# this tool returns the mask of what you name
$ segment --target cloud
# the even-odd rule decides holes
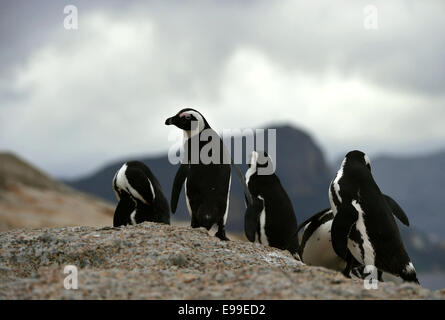
[[[445,133],[441,124],[445,111],[441,107],[445,101],[443,97],[433,99],[427,96],[415,93],[395,92],[358,77],[346,77],[336,72],[328,72],[322,75],[302,72],[298,69],[292,70],[284,69],[259,51],[243,48],[235,52],[228,62],[225,71],[219,110],[223,110],[214,117],[220,119],[231,114],[238,114],[231,122],[233,126],[241,126],[268,121],[292,122],[312,132],[322,143],[332,157],[348,149],[359,148],[373,152],[392,151],[400,152],[409,147],[413,148],[418,147],[432,138],[440,140],[445,138]]]
[[[439,0],[421,4],[412,1],[376,2],[379,13],[379,30],[370,32],[363,29],[363,9],[367,2],[318,1],[310,6],[295,1],[223,2],[132,2],[122,9],[114,1],[106,4],[99,1],[94,6],[79,2],[79,31],[65,31],[60,18],[54,19],[54,26],[27,51],[26,60],[0,57],[11,65],[0,80],[0,148],[15,150],[54,175],[74,176],[96,168],[109,160],[136,154],[154,154],[166,151],[170,145],[168,134],[174,129],[164,126],[165,119],[187,105],[201,110],[214,128],[260,127],[275,122],[293,123],[312,132],[332,158],[351,148],[360,148],[372,154],[384,151],[413,152],[443,146],[444,91],[445,81],[441,66],[445,28],[441,14],[444,7]],[[17,44],[17,49],[22,54],[25,46]],[[21,34],[30,34],[25,26]]]
[[[156,136],[149,128],[161,120],[161,115],[154,111],[159,102],[155,93],[159,83],[151,73],[157,61],[150,62],[155,46],[153,27],[148,21],[133,21],[129,23],[94,14],[86,20],[84,27],[88,31],[78,36],[74,45],[66,38],[63,45],[49,45],[39,49],[29,59],[27,65],[17,72],[12,87],[17,92],[25,92],[26,96],[3,110],[5,120],[13,118],[13,122],[3,123],[10,145],[21,148],[24,153],[38,153],[42,160],[46,159],[49,166],[59,161],[90,154],[106,156],[124,154],[136,149],[144,150],[144,146],[150,145],[150,138],[159,139],[162,135]]]

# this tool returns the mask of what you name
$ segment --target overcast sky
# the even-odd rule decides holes
[[[164,126],[165,119],[184,107],[193,107],[201,111],[215,130],[231,128],[261,128],[271,123],[289,123],[309,131],[331,160],[351,149],[361,149],[373,156],[386,152],[409,154],[445,149],[445,1],[439,1],[206,1],[43,1],[1,0],[0,7],[0,149],[13,151],[55,176],[70,177],[85,174],[112,160],[134,155],[165,153],[172,143],[167,137],[174,128]],[[63,7],[74,3],[78,9],[78,30],[65,30]],[[378,10],[378,30],[369,30],[364,27],[366,5],[374,5]]]

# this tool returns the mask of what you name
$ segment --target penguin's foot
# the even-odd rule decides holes
[[[221,231],[219,229],[215,235],[217,237],[221,240],[224,241],[230,241],[229,237],[228,239],[225,233],[225,231]]]
[[[297,261],[302,262],[300,255],[296,252],[292,254],[292,255]]]
[[[360,267],[354,267],[350,272],[350,277],[348,278],[352,278],[352,276],[353,276],[359,279],[363,279],[365,278],[365,274],[363,272],[363,266],[358,266]]]
[[[347,264],[345,268],[342,273],[343,273],[344,276],[348,278],[351,278],[351,272],[353,267],[354,259],[351,253],[348,250],[346,257]]]
[[[191,227],[194,228],[199,228],[200,226],[196,219],[193,217],[192,218],[191,223]]]
[[[344,271],[341,273],[347,278],[351,279],[351,277],[350,273],[348,273]]]

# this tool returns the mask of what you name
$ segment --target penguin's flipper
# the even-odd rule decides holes
[[[181,164],[181,165],[178,170],[175,177],[172,189],[171,198],[171,207],[172,213],[176,212],[178,200],[181,192],[182,187],[186,178],[187,178],[189,170],[189,166],[186,164]]]
[[[409,220],[402,208],[399,205],[396,201],[389,196],[387,195],[383,195],[391,210],[394,216],[398,218],[404,225],[408,226],[410,225]]]
[[[245,179],[240,170],[238,166],[234,163],[232,159],[231,160],[231,166],[235,172],[235,173],[239,180],[242,185],[247,206],[251,205],[253,202],[254,201],[250,191],[246,183]]]
[[[134,202],[127,193],[123,193],[123,195],[119,201],[117,207],[116,207],[113,219],[113,227],[125,226],[126,225],[131,223],[130,218],[131,213],[135,210],[135,206]]]
[[[245,215],[245,222],[244,226],[245,234],[247,238],[250,242],[254,242],[255,240],[255,234],[257,229],[259,218],[259,216],[262,211],[264,207],[264,201],[258,198],[253,198],[251,204],[247,206],[246,212]]]
[[[358,216],[357,212],[354,207],[350,204],[343,204],[339,206],[338,210],[341,214],[337,213],[334,218],[331,229],[331,233],[332,243],[334,250],[338,256],[346,260],[348,255],[349,251],[347,247],[349,233],[352,226],[357,220]]]

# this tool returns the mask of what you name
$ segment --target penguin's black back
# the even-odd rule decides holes
[[[155,194],[155,199],[152,205],[153,207],[153,217],[159,222],[169,223],[170,208],[168,202],[163,193],[162,188],[159,182],[147,165],[139,161],[131,161],[127,163],[128,169],[133,169],[140,170],[150,181],[153,187]],[[143,208],[144,204],[140,204],[140,208]]]
[[[116,176],[113,182],[113,187],[119,197],[119,202],[116,208],[113,223],[114,226],[132,224],[133,222],[130,216],[134,210],[136,213],[134,218],[137,224],[146,221],[157,222],[170,224],[170,212],[169,205],[162,191],[162,189],[157,179],[148,167],[140,161],[130,161],[125,163],[118,173],[123,174],[128,182],[129,186],[125,187],[117,185]],[[135,190],[140,196],[134,195],[130,189]]]
[[[406,251],[397,225],[392,211],[373,178],[370,172],[367,172],[369,182],[364,184],[362,188],[360,203],[365,213],[369,212],[371,214],[365,214],[365,222],[370,240],[374,247],[376,254],[376,267],[389,272],[397,274],[397,271],[403,268],[411,261]]]
[[[253,197],[260,197],[264,199],[264,205],[266,217],[265,232],[270,246],[276,247],[282,249],[287,249],[294,246],[294,252],[298,248],[297,225],[297,219],[292,204],[288,195],[281,183],[279,179],[275,174],[265,175],[259,175],[256,173],[249,178],[248,186]]]
[[[127,171],[130,170],[134,170],[141,171],[150,181],[153,186],[155,193],[158,191],[162,191],[160,184],[157,179],[151,171],[148,166],[143,163],[139,161],[130,161],[126,163],[127,165]]]

